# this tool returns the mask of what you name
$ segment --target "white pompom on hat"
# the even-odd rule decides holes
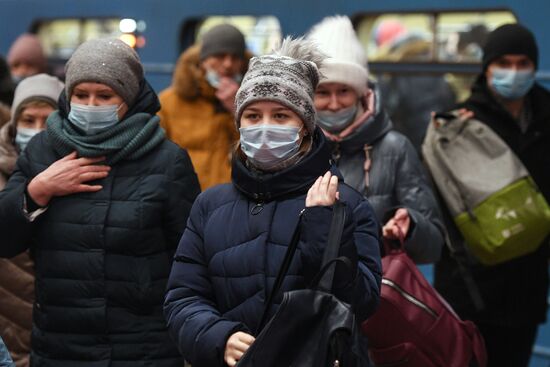
[[[365,94],[367,90],[368,77],[367,58],[363,47],[358,39],[350,19],[346,16],[331,16],[324,19],[312,28],[308,34],[307,39],[312,40],[318,47],[321,51],[329,57],[324,63],[320,71],[323,77],[320,83],[336,82],[345,84],[351,86],[361,96]]]

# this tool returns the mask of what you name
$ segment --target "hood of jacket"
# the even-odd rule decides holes
[[[305,157],[295,164],[280,171],[269,173],[261,173],[247,168],[245,163],[234,154],[232,165],[232,181],[234,186],[242,193],[246,196],[256,201],[265,202],[284,197],[305,194],[317,178],[330,170],[335,169],[332,166],[331,153],[321,130],[317,128],[314,134],[313,147]],[[332,173],[341,176],[336,171]]]
[[[172,86],[179,97],[185,99],[195,99],[199,97],[210,99],[216,99],[215,95],[216,91],[206,80],[204,71],[200,66],[200,43],[192,46],[182,53],[178,60],[175,68],[172,82]],[[243,76],[248,68],[248,62],[253,55],[248,51],[245,51],[245,61],[242,70]]]

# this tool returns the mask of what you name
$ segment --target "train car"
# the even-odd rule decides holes
[[[174,65],[181,52],[197,40],[206,29],[220,22],[231,22],[241,29],[246,36],[248,49],[257,54],[268,52],[285,35],[302,35],[325,16],[337,14],[348,15],[352,20],[369,57],[369,70],[374,77],[419,74],[443,77],[453,86],[457,100],[466,97],[471,80],[480,70],[481,45],[486,34],[500,24],[517,21],[528,26],[536,36],[540,50],[539,68],[537,74],[538,81],[550,86],[550,2],[542,0],[392,0],[378,1],[356,0],[285,0],[269,1],[247,0],[205,0],[199,1],[165,0],[1,0],[0,22],[2,29],[0,37],[0,54],[6,55],[11,44],[21,33],[32,32],[40,37],[54,73],[62,76],[64,63],[80,43],[88,39],[98,37],[120,37],[133,46],[142,58],[148,79],[156,90],[160,91],[170,84]],[[382,25],[390,21],[397,22],[410,33],[421,38],[427,47],[421,55],[397,55],[389,52],[389,47],[382,42],[385,38]],[[550,366],[550,327],[544,325],[540,330],[531,366]],[[425,267],[424,271],[429,275],[430,269]]]

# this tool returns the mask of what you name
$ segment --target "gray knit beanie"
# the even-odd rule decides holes
[[[45,74],[38,74],[26,78],[19,83],[15,90],[14,99],[11,108],[12,123],[16,122],[21,112],[21,106],[25,103],[33,100],[46,102],[56,108],[58,99],[65,85],[56,77]]]
[[[235,103],[236,109],[235,121],[238,129],[240,125],[240,119],[245,108],[252,103],[260,101],[270,101],[277,102],[289,108],[299,115],[310,135],[315,130],[316,122],[316,114],[313,100],[315,90],[319,81],[320,75],[318,70],[326,56],[321,53],[312,42],[302,38],[294,39],[287,37],[282,43],[281,47],[272,54],[253,58],[250,61],[248,70],[236,95]]]
[[[201,61],[209,56],[228,53],[244,59],[245,49],[245,40],[243,34],[235,27],[229,24],[221,24],[212,28],[203,35],[201,44],[200,59]]]
[[[95,39],[86,42],[79,46],[68,61],[65,68],[66,76],[66,91],[67,97],[70,101],[71,94],[75,86],[83,82],[98,82],[109,86],[125,101],[128,106],[132,105],[139,91],[139,84],[143,80],[144,76],[143,68],[137,54],[132,48],[122,41],[118,39]]]

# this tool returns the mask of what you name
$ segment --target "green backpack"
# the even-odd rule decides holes
[[[550,207],[522,163],[500,137],[486,125],[472,118],[462,118],[454,111],[448,114],[437,114],[430,123],[422,148],[423,156],[432,176],[472,254],[484,265],[495,265],[528,254],[536,250],[550,232]]]

